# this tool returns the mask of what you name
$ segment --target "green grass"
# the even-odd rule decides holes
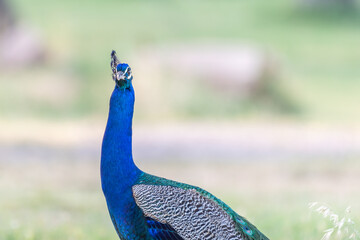
[[[227,40],[256,44],[274,53],[280,60],[284,92],[295,100],[300,110],[299,115],[313,120],[344,121],[359,121],[360,111],[354,106],[359,102],[360,78],[360,52],[356,46],[360,38],[360,14],[356,11],[348,12],[334,11],[308,11],[297,6],[295,2],[282,0],[268,2],[256,1],[151,1],[70,1],[52,2],[41,0],[30,1],[17,0],[13,3],[21,20],[38,28],[42,33],[48,49],[48,63],[33,69],[0,72],[2,87],[0,91],[0,113],[5,116],[79,117],[104,115],[110,90],[113,84],[109,77],[109,54],[111,49],[116,49],[122,59],[129,59],[142,48],[166,44],[201,41],[208,39]],[[219,111],[219,107],[209,104],[203,107],[202,95],[190,105],[182,105],[187,116],[192,117],[195,109],[202,109],[200,116],[219,114],[229,117],[249,113],[246,109],[250,109],[250,116],[258,117],[260,112],[267,111],[266,105],[258,111],[258,105],[249,103],[237,106],[234,99],[230,101],[222,101],[223,97],[214,94],[209,102],[216,102],[230,111]],[[20,87],[19,81],[28,85],[37,80],[39,74],[46,77],[56,76],[59,81],[63,81],[76,91],[65,103],[61,100],[67,97],[59,97],[56,103],[36,98],[36,93],[29,93]],[[153,102],[154,110],[150,114],[141,103],[137,110],[138,114],[146,119],[155,114],[160,104],[167,105],[165,116],[175,116],[180,112],[175,105],[168,104],[168,98],[174,93],[166,93],[167,89],[162,89],[159,96],[161,102]],[[140,92],[139,102],[151,102],[150,97],[146,98],[146,92]],[[280,112],[268,110],[276,116]],[[5,104],[10,99],[13,104]],[[195,97],[188,97],[189,102]]]
[[[240,164],[228,163],[223,164],[209,163],[205,167],[198,163],[176,164],[171,162],[146,164],[139,162],[142,168],[155,174],[201,186],[222,199],[241,215],[245,216],[272,239],[286,240],[290,238],[295,240],[306,239],[320,240],[324,230],[330,226],[321,216],[309,210],[308,203],[315,201],[326,202],[332,206],[336,212],[341,212],[349,205],[353,206],[351,215],[356,225],[360,220],[360,196],[357,190],[360,179],[358,175],[359,164],[351,160],[339,162],[329,162],[317,161],[309,165],[304,161],[300,168],[296,162],[263,162],[259,163],[245,162]],[[78,239],[96,240],[116,239],[116,235],[111,223],[100,187],[97,161],[80,162],[65,160],[60,162],[46,161],[36,165],[24,162],[21,166],[15,163],[6,164],[6,172],[1,176],[0,187],[0,238],[6,240],[44,240],[48,239],[61,240]],[[0,168],[4,168],[6,163],[1,163]]]

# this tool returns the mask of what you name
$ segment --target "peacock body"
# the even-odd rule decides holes
[[[268,240],[257,228],[244,218],[240,216],[220,200],[201,188],[154,176],[141,171],[134,163],[132,155],[132,121],[135,101],[134,90],[131,82],[133,77],[130,68],[127,64],[119,62],[113,50],[111,64],[113,72],[113,78],[116,84],[110,100],[110,107],[108,120],[103,140],[101,156],[101,173],[102,187],[112,221],[121,240],[206,240],[210,239],[219,240]]]

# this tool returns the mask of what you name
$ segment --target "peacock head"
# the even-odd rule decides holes
[[[116,52],[113,50],[111,54],[111,66],[113,74],[112,75],[113,79],[115,82],[117,87],[123,90],[128,89],[130,89],[131,86],[131,82],[133,78],[130,66],[128,64],[124,63],[120,63],[116,55]]]

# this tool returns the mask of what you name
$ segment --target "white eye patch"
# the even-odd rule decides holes
[[[117,72],[116,75],[117,80],[125,80],[125,77],[128,81],[129,80],[132,78],[132,75],[130,67],[127,67],[124,72],[122,71]],[[130,74],[129,75],[129,76],[126,77],[126,73]]]

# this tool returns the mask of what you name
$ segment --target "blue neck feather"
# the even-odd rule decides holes
[[[117,230],[119,235],[124,237],[135,233],[137,234],[140,232],[147,235],[145,221],[140,209],[137,206],[132,195],[132,187],[136,182],[142,171],[138,169],[134,163],[132,155],[132,122],[134,106],[134,91],[131,84],[130,87],[124,89],[116,86],[112,94],[110,101],[110,107],[108,120],[103,140],[101,156],[101,172],[102,188],[107,202],[108,208],[114,224]]]
[[[139,173],[139,170],[134,163],[132,155],[132,122],[134,107],[134,101],[135,99],[133,87],[131,86],[127,89],[121,89],[116,86],[112,94],[110,101],[110,107],[108,120],[103,140],[102,148],[101,165],[102,183],[104,191],[110,190],[112,194],[114,189],[107,189],[110,187],[116,187],[116,189],[129,187],[136,179]]]

